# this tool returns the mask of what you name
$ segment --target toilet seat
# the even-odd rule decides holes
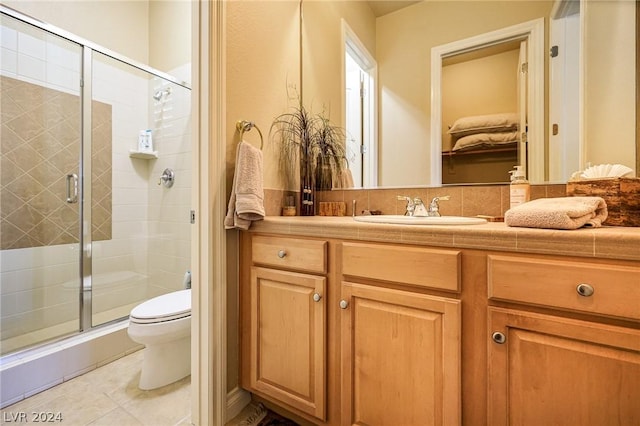
[[[130,321],[135,323],[142,324],[158,323],[175,320],[191,316],[191,289],[186,290],[176,291],[155,297],[135,307],[130,314]]]

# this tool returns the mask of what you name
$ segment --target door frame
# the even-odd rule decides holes
[[[527,149],[529,180],[536,182],[544,182],[545,139],[544,125],[544,17],[530,21],[431,48],[431,173],[430,182],[432,186],[440,186],[442,182],[442,164],[441,160],[442,144],[442,63],[444,58],[517,39],[526,39],[528,43],[528,114]]]
[[[342,126],[346,129],[346,83],[345,72],[346,68],[345,59],[348,50],[356,54],[351,56],[358,60],[357,61],[360,67],[368,73],[370,80],[367,86],[369,87],[369,96],[364,99],[363,110],[368,110],[370,119],[363,130],[363,145],[368,146],[367,152],[363,156],[362,166],[363,172],[362,188],[376,187],[378,182],[378,144],[377,93],[378,69],[376,60],[344,19],[341,22],[342,33],[341,76],[341,101],[343,108]]]
[[[195,218],[191,231],[192,275],[194,283],[192,287],[191,408],[191,423],[199,425],[224,425],[226,421],[227,403],[227,348],[226,233],[222,225],[226,211],[225,142],[225,90],[225,2],[199,0],[192,3],[192,131],[194,143],[192,153],[193,174],[192,181],[192,200]]]

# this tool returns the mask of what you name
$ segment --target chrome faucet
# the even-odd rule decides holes
[[[424,204],[421,198],[416,197],[412,199],[411,197],[405,196],[397,196],[397,200],[402,200],[407,202],[405,216],[422,217],[440,217],[438,201],[445,201],[450,199],[450,196],[435,197],[431,200],[428,209]]]
[[[429,204],[429,208],[427,212],[427,216],[433,217],[437,217],[441,216],[439,212],[439,206],[438,202],[442,200],[443,201],[449,200],[450,196],[446,195],[448,196],[434,197]]]
[[[429,213],[422,200],[422,199],[416,197],[413,201],[414,205],[414,209],[413,216],[418,217],[422,217],[429,216]]]
[[[403,200],[407,202],[405,214],[403,215],[408,216],[423,217],[429,215],[426,207],[421,199],[417,197],[413,198],[406,196],[397,196],[397,200]]]
[[[407,202],[406,209],[405,213],[403,214],[406,216],[413,216],[415,207],[414,200],[407,196],[402,196],[398,195],[397,198],[398,200],[405,201]]]

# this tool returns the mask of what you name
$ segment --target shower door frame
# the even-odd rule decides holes
[[[91,111],[92,93],[92,71],[93,49],[81,44],[82,48],[81,89],[81,120],[80,167],[80,196],[81,202],[79,212],[81,226],[80,233],[80,249],[79,276],[81,280],[79,299],[79,333],[92,328],[92,259],[91,255],[92,243],[91,195],[92,179],[91,175],[92,133]]]
[[[79,169],[79,235],[79,278],[81,282],[80,290],[78,295],[79,305],[79,321],[78,334],[93,328],[92,309],[92,241],[91,196],[92,124],[91,120],[92,100],[93,53],[96,52],[149,74],[190,90],[191,86],[187,82],[181,81],[168,74],[136,61],[73,34],[55,26],[38,20],[6,6],[0,4],[0,13],[8,16],[45,32],[61,38],[78,45],[81,50],[80,103],[81,105]],[[120,321],[122,317],[99,325],[101,326]],[[45,342],[37,342],[36,346],[40,345]],[[63,338],[67,336],[60,336],[55,339]]]

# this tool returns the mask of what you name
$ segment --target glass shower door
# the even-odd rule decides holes
[[[0,355],[79,331],[80,212],[81,97],[82,46],[5,15],[1,14],[0,106],[1,114],[0,147]]]
[[[91,64],[91,172],[85,171],[90,177],[92,269],[91,325],[96,326],[127,317],[135,306],[153,297],[183,288],[184,274],[190,267],[190,171],[191,167],[190,124],[190,89],[140,67],[93,50]],[[173,171],[176,179],[170,185],[160,184],[160,178],[166,169]],[[141,132],[151,137],[140,141]]]

